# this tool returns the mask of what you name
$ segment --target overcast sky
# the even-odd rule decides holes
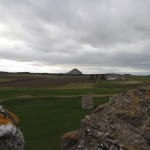
[[[150,0],[0,0],[0,71],[12,71],[14,72],[19,71],[42,72],[67,72],[74,68],[77,68],[84,73],[121,73],[144,74],[150,74]]]

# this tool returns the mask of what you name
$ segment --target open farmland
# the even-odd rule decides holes
[[[150,81],[150,77],[133,76],[129,78],[125,81],[111,81],[103,80],[95,81],[97,80],[92,80],[87,76],[82,76],[78,77],[74,76],[59,76],[37,75],[21,75],[16,74],[9,76],[8,74],[7,77],[8,81],[2,82],[0,83],[0,98],[1,104],[10,110],[18,115],[21,121],[20,124],[21,130],[23,131],[26,143],[26,150],[42,150],[50,150],[48,149],[56,150],[60,150],[60,139],[63,134],[69,131],[79,128],[81,119],[85,117],[85,115],[90,114],[92,110],[82,110],[80,104],[81,106],[81,95],[88,93],[92,93],[94,101],[94,108],[108,101],[110,96],[136,87],[140,85],[145,81]],[[0,77],[1,81],[2,81],[2,77]]]
[[[38,75],[32,76],[20,76],[16,75],[18,76],[13,76],[13,80],[11,80],[12,76],[10,76],[10,80],[9,80],[5,82],[0,82],[0,87],[49,87],[62,86],[67,85],[73,83],[92,83],[95,81],[90,80],[90,78],[89,77],[79,76],[80,77],[72,76],[64,76],[66,77],[59,76],[61,77],[57,76],[56,77],[52,76],[36,76]],[[9,77],[6,78],[9,79]]]

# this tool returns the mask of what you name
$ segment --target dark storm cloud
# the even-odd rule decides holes
[[[109,68],[114,68],[113,72],[121,67],[122,72],[126,72],[128,67],[132,70],[141,70],[150,72],[148,67],[150,63],[149,59],[150,57],[149,51],[150,47],[150,37],[149,39],[150,31],[150,2],[147,0],[101,0],[60,0],[40,0],[42,1],[30,0],[23,1],[17,0],[0,0],[0,46],[0,59],[12,60],[18,62],[32,62],[38,66],[42,65],[56,67],[58,66],[63,68],[64,66],[86,68],[87,71],[96,72],[104,70],[109,71]]]

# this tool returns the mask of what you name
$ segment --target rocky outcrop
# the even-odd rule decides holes
[[[25,144],[23,136],[18,126],[19,120],[16,115],[12,113],[2,106],[0,104],[0,150],[24,150],[24,142]]]
[[[78,142],[77,137],[77,136],[79,132],[78,130],[74,130],[76,131],[71,131],[67,133],[62,136],[61,145],[61,150],[69,150],[69,148],[73,146]]]
[[[120,94],[111,98],[109,102],[105,104],[98,107],[90,116],[86,116],[81,122],[81,127],[75,135],[70,138],[66,135],[62,137],[61,142],[62,143],[61,148],[63,150],[150,150],[150,89],[149,85],[145,85],[145,86]]]

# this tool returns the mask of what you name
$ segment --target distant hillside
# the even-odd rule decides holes
[[[66,74],[75,75],[82,75],[82,72],[75,68],[76,69],[73,69]]]

